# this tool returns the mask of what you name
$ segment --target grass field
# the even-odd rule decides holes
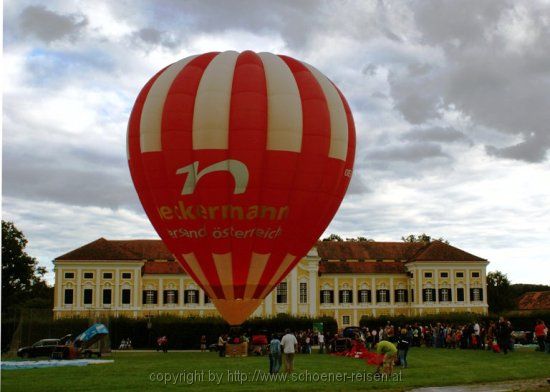
[[[183,387],[187,390],[233,390],[268,391],[283,390],[348,391],[369,389],[404,390],[424,386],[439,386],[546,377],[550,377],[550,355],[522,349],[507,355],[481,351],[414,348],[409,352],[409,368],[403,370],[398,381],[367,381],[367,373],[373,371],[373,367],[365,365],[362,360],[318,354],[298,355],[295,360],[295,377],[302,377],[302,381],[286,380],[252,380],[253,377],[265,377],[268,366],[268,357],[220,358],[214,353],[195,353],[175,352],[166,354],[153,352],[134,353],[126,352],[113,354],[114,363],[81,367],[18,370],[2,371],[1,391],[109,391],[172,390]],[[219,385],[214,381],[208,382],[208,376],[222,378]],[[164,384],[165,374],[173,379]],[[338,380],[345,373],[348,380]],[[321,381],[321,376],[334,379]],[[174,383],[175,377],[180,377],[179,382]]]

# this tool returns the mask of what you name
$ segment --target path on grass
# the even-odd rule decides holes
[[[539,391],[550,390],[550,379],[543,378],[543,379],[514,380],[499,382],[478,384],[453,386],[433,387],[426,387],[413,389],[409,392],[499,392],[522,391]]]

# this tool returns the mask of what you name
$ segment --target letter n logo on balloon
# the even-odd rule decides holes
[[[176,171],[176,175],[183,174],[187,174],[181,193],[183,195],[189,195],[193,193],[198,182],[201,178],[210,173],[223,171],[227,171],[233,176],[235,183],[233,194],[241,194],[245,192],[248,184],[249,174],[247,167],[243,162],[236,160],[230,159],[215,163],[200,170],[198,161],[181,168]]]

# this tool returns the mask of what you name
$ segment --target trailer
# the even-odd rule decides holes
[[[97,343],[109,334],[109,332],[105,325],[100,323],[96,323],[79,335],[73,340],[69,339],[63,344],[57,345],[51,355],[51,359],[67,359],[90,358],[95,355],[99,358],[101,357],[101,351],[90,349],[96,343]]]

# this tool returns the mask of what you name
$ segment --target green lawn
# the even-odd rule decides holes
[[[237,371],[249,378],[257,377],[268,369],[268,359],[264,357],[232,358],[220,358],[214,353],[113,353],[114,363],[81,367],[17,370],[2,371],[2,391],[81,391],[172,390],[183,387],[187,390],[206,390],[210,389],[227,390],[288,390],[347,391],[369,389],[403,390],[421,386],[436,386],[546,377],[550,377],[550,355],[523,349],[507,355],[481,351],[414,348],[409,352],[409,368],[402,371],[401,381],[389,382],[379,382],[355,380],[337,381],[333,380],[325,381],[244,381],[240,384]],[[295,362],[296,374],[306,377],[337,377],[334,373],[345,373],[349,378],[360,373],[364,379],[373,369],[361,360],[327,355],[297,355]],[[181,383],[174,385],[171,381],[166,385],[160,381],[151,381],[151,377],[163,378],[165,373],[173,374],[182,373]],[[196,371],[199,376],[204,369],[204,381],[196,378],[194,385],[186,385],[186,375]],[[207,381],[209,373],[223,378],[220,385]],[[228,381],[228,374],[234,377]]]

